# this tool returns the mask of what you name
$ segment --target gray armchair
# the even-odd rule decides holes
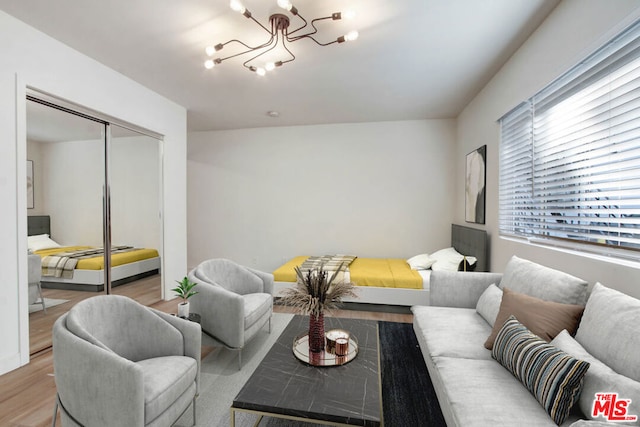
[[[56,321],[53,328],[53,348],[54,370],[57,395],[53,421],[55,427],[56,414],[59,407],[63,426],[171,426],[192,405],[195,425],[196,412],[195,401],[198,391],[200,372],[201,334],[200,325],[144,306],[124,296],[104,295],[90,298],[76,304],[71,310]]]
[[[270,332],[270,323],[273,307],[273,299],[274,279],[272,274],[263,272],[239,265],[227,259],[212,259],[203,262],[191,271],[188,276],[191,281],[199,284],[194,289],[199,293],[190,298],[190,311],[200,314],[202,328],[205,333],[228,348],[238,351],[239,366],[242,366],[241,351],[245,344],[254,336],[268,323]]]

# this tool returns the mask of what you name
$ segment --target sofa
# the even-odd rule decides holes
[[[640,301],[596,282],[591,288],[583,279],[513,256],[502,273],[484,273],[435,271],[430,275],[431,306],[413,306],[413,326],[447,426],[553,426],[640,425]]]

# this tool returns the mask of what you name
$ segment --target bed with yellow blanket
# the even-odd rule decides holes
[[[355,284],[357,297],[344,300],[350,302],[404,306],[421,305],[429,305],[429,285],[431,270],[412,270],[406,259],[394,258],[372,258],[357,257],[348,265],[348,280]],[[488,243],[486,231],[463,226],[452,224],[451,247],[455,249],[462,254],[471,255],[477,259],[476,271],[487,271],[488,263],[487,249]],[[303,264],[310,256],[298,256],[293,258],[273,271],[275,284],[274,294],[276,298],[284,289],[291,287],[296,280],[296,274],[294,268]]]
[[[424,289],[424,280],[418,271],[410,269],[405,259],[379,258],[364,258],[356,257],[348,266],[349,280],[358,286],[399,288],[412,289]],[[296,282],[296,274],[294,268],[303,264],[310,256],[299,256],[292,259],[274,271],[274,280],[280,282]]]
[[[33,253],[42,256],[42,286],[50,288],[92,291],[103,291],[105,282],[104,265],[104,248],[88,246],[61,246],[51,239],[49,232],[50,224],[48,216],[28,216],[28,247]],[[157,249],[145,248],[138,248],[131,246],[111,246],[111,286],[117,286],[158,273],[160,268],[160,257]]]

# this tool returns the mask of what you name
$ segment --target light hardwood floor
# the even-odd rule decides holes
[[[46,315],[43,311],[30,314],[30,337],[31,359],[29,364],[4,375],[0,376],[0,427],[38,427],[51,425],[56,391],[53,373],[53,357],[51,347],[51,328],[56,319],[64,313],[77,302],[96,295],[96,293],[43,289],[45,298],[68,299],[70,303],[48,308]],[[164,301],[160,299],[160,281],[158,275],[135,282],[114,288],[112,293],[129,296],[141,303],[169,313],[176,313],[176,301]],[[412,315],[405,313],[391,313],[383,311],[345,310],[334,310],[329,316],[400,322],[412,322]],[[278,305],[274,307],[274,312],[294,312],[291,308]],[[216,349],[203,347],[203,357]]]

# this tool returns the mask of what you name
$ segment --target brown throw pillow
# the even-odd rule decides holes
[[[565,304],[544,300],[524,294],[518,293],[506,288],[503,291],[502,302],[491,333],[484,345],[486,349],[492,349],[496,336],[508,318],[512,315],[532,332],[548,342],[565,328],[573,336],[576,331],[585,307],[579,305]]]

